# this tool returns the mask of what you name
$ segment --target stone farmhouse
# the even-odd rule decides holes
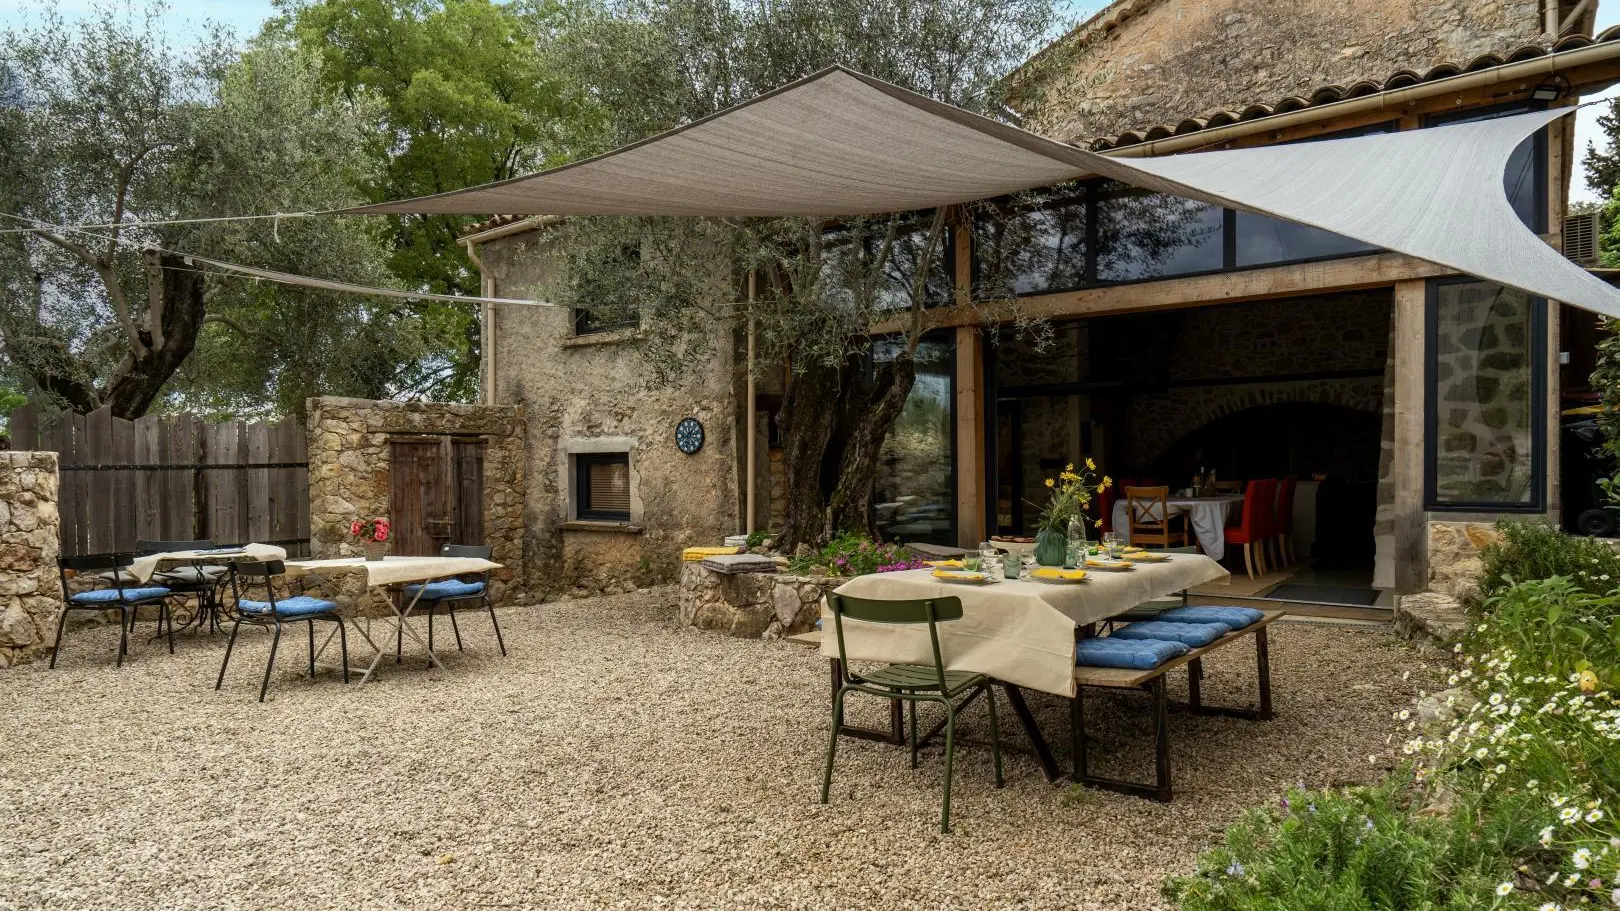
[[[1094,181],[977,219],[1026,220],[1024,235],[1050,247],[1058,265],[1018,276],[1025,307],[1053,322],[1053,342],[1039,351],[960,306],[922,349],[918,382],[880,470],[877,524],[892,536],[959,546],[1028,529],[1040,482],[1053,467],[1093,454],[1114,476],[1184,482],[1202,464],[1226,478],[1297,477],[1295,549],[1362,570],[1379,591],[1406,594],[1442,587],[1480,527],[1503,516],[1560,518],[1559,413],[1590,372],[1594,321],[1584,313],[1318,230]],[[1416,129],[1574,103],[1620,79],[1620,34],[1591,35],[1596,3],[1570,0],[1119,0],[1052,45],[1012,76],[1027,129],[1114,155],[1155,156]],[[501,304],[484,310],[482,401],[520,414],[524,447],[522,545],[532,584],[556,593],[609,590],[675,578],[680,548],[771,525],[780,516],[780,460],[771,423],[784,380],[780,370],[759,375],[749,402],[742,327],[717,327],[734,338],[678,388],[651,388],[631,343],[644,325],[600,326],[588,311]],[[462,239],[481,266],[486,296],[544,299],[556,272],[545,219],[503,217],[475,226]],[[1575,155],[1571,122],[1562,119],[1519,149],[1503,186],[1523,220],[1555,246],[1562,245]],[[954,225],[952,267],[958,303],[966,301],[976,262],[999,254],[987,223]],[[1133,242],[1132,218],[1169,204],[1183,226],[1170,243]],[[690,418],[702,426],[701,448],[677,447],[677,426]]]

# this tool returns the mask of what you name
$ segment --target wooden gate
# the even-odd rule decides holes
[[[222,544],[273,543],[286,547],[293,556],[307,554],[309,533],[307,435],[296,421],[208,423],[193,415],[148,415],[131,422],[114,417],[108,408],[85,414],[56,415],[48,426],[36,405],[25,405],[10,414],[11,448],[59,453],[62,554],[95,554],[134,550],[138,540],[191,540],[209,538]]]
[[[434,555],[446,544],[484,544],[482,500],[485,441],[480,438],[432,437],[395,437],[390,440],[390,516],[394,529],[392,552],[399,555]]]

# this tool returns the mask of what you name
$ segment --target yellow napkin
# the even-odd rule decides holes
[[[965,564],[960,560],[942,560],[938,561],[926,561],[925,565],[932,568],[941,569],[963,569]]]
[[[1116,562],[1088,559],[1085,565],[1099,567],[1130,567],[1134,565],[1130,560],[1121,560]]]
[[[958,570],[935,569],[932,574],[935,577],[945,579],[967,580],[982,581],[988,577],[985,574],[976,572],[966,572]]]
[[[1086,578],[1086,572],[1080,569],[1068,570],[1052,567],[1042,567],[1034,570],[1031,575],[1036,578],[1060,580],[1080,580]]]
[[[712,556],[733,555],[741,553],[743,548],[732,546],[718,546],[716,547],[690,547],[683,550],[681,556],[683,561],[696,562]]]

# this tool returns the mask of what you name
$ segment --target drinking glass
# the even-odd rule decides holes
[[[1102,542],[1110,558],[1117,560],[1123,556],[1125,545],[1123,535],[1111,531],[1103,534]]]
[[[966,554],[963,559],[964,570],[968,572],[981,572],[982,558],[976,554]]]
[[[1020,554],[1018,559],[1019,573],[1019,578],[1026,579],[1032,579],[1037,563],[1033,548],[1023,550]]]

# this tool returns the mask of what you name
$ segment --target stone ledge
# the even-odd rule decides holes
[[[624,328],[626,329],[610,330],[572,336],[562,339],[561,344],[563,348],[571,348],[618,344],[636,339],[640,333],[640,328]]]
[[[1394,624],[1397,634],[1408,639],[1431,639],[1447,643],[1466,632],[1468,617],[1466,610],[1458,599],[1442,592],[1427,591],[1421,593],[1399,596],[1394,612]]]
[[[641,534],[644,529],[640,526],[628,523],[591,521],[583,520],[571,520],[560,523],[559,528],[565,532],[589,532],[631,534]]]

